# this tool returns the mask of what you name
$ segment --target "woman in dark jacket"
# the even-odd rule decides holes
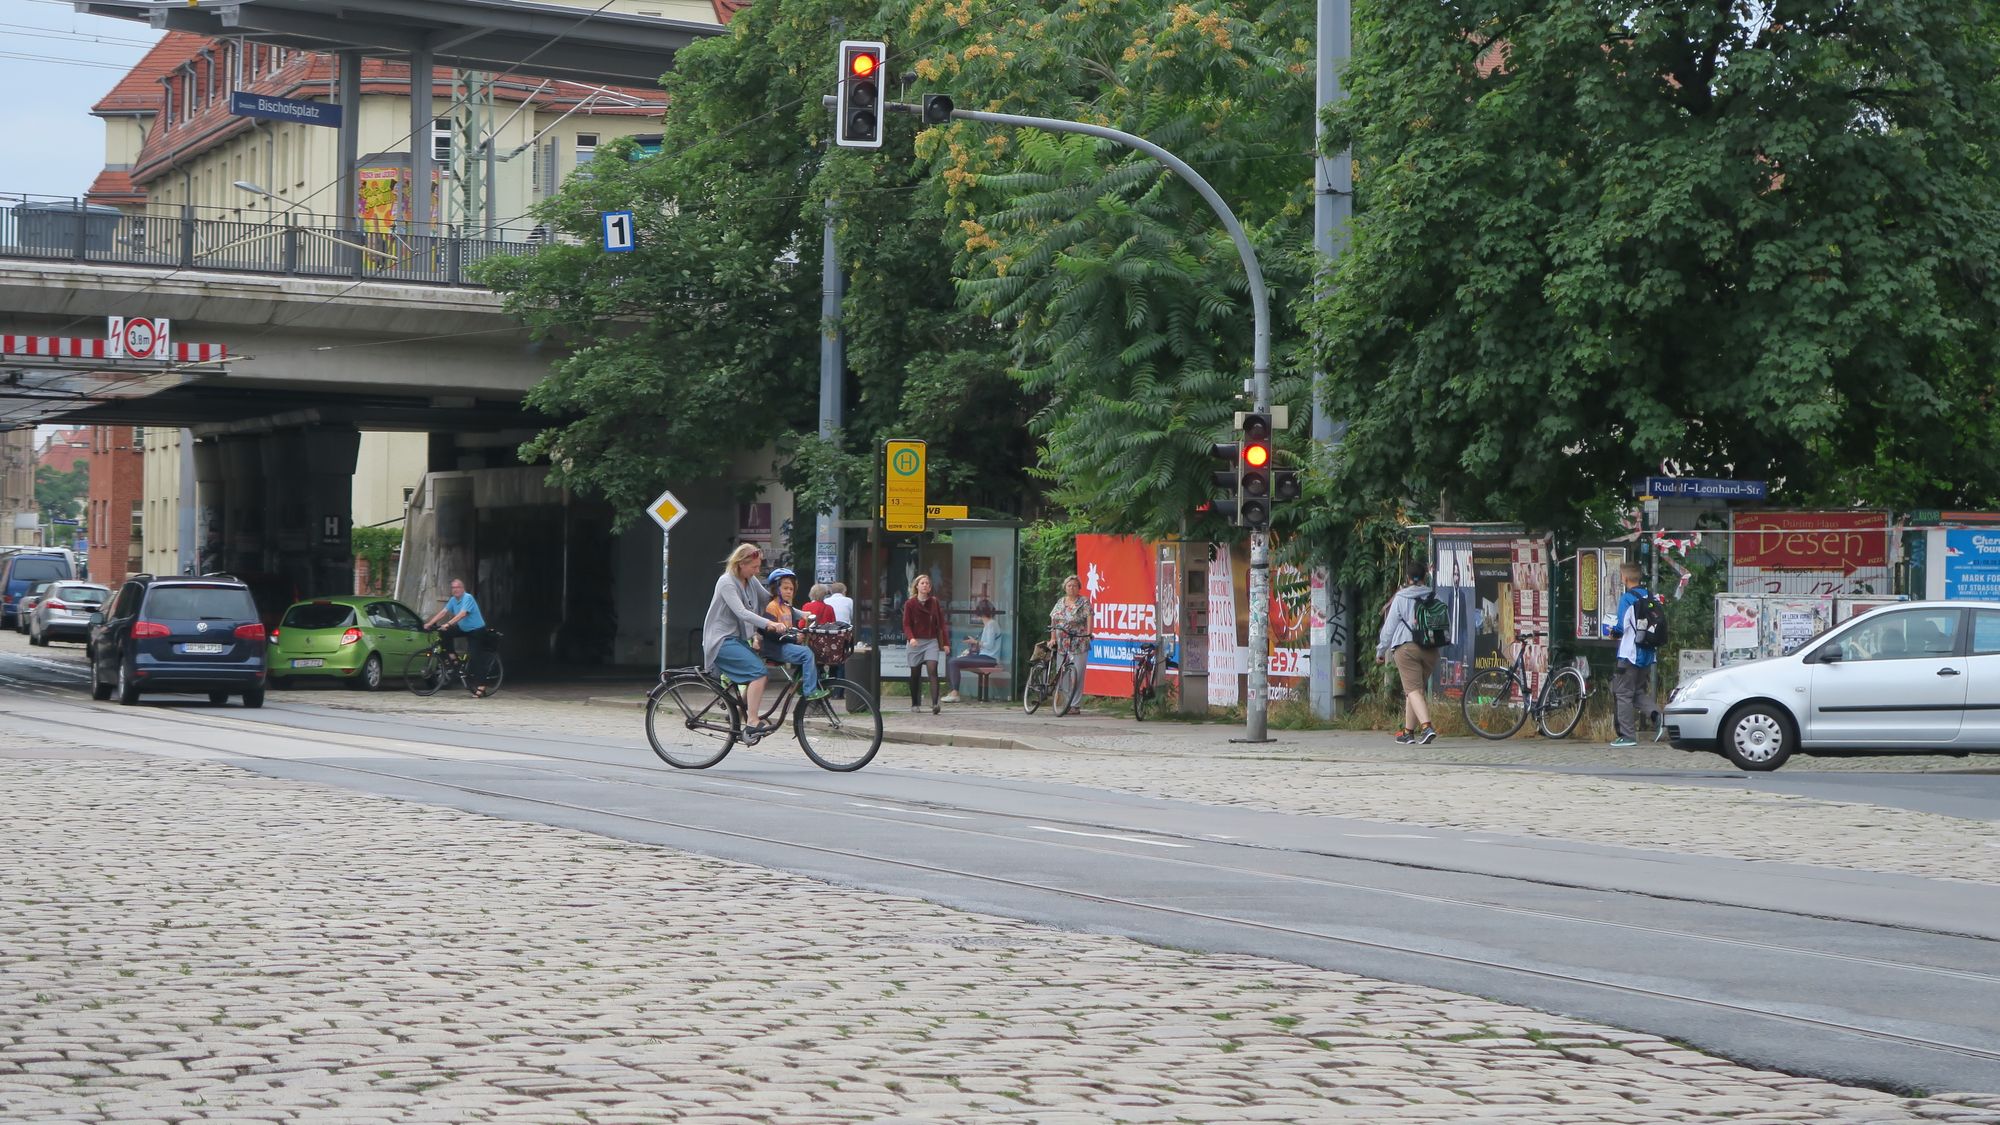
[[[928,575],[918,575],[902,608],[902,621],[907,647],[912,710],[919,710],[922,704],[922,675],[932,680],[932,713],[939,714],[941,699],[939,679],[944,654],[949,652],[950,646],[945,610],[940,600],[932,595],[931,580]]]

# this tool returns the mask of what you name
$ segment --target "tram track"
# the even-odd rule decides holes
[[[329,771],[569,814],[583,814],[694,835],[783,848],[816,855],[1200,923],[1298,939],[1330,947],[1368,950],[1475,970],[1730,1015],[1792,1028],[1860,1038],[1990,1064],[2000,1064],[2000,1049],[1946,1039],[1575,972],[1385,940],[1115,894],[805,840],[785,840],[686,819],[642,813],[428,776],[393,768],[219,748],[217,739],[177,738],[157,731],[121,736],[289,767]],[[1973,989],[2000,985],[2000,976],[1963,969],[1908,963],[1514,906],[1171,855],[1146,855],[1065,839],[1030,839],[973,826],[912,821],[857,809],[811,808],[815,814],[1037,846],[1233,877],[1270,880],[1351,894],[1379,895],[1437,906],[1502,913],[1557,925],[1602,927],[1648,937],[1755,949],[1762,955],[1822,959],[1851,969],[1942,977]],[[363,736],[373,747],[280,723],[254,722],[253,727],[280,727],[288,737],[351,752],[361,750],[405,760],[463,761],[425,750],[426,744],[412,739]],[[479,746],[477,752],[655,774],[661,768]],[[208,732],[255,735],[238,724],[172,713],[152,717]],[[580,780],[572,771],[484,757],[479,763],[522,773]],[[856,794],[759,779],[759,785],[823,798],[850,799]],[[104,734],[103,725],[17,713],[23,721]],[[776,803],[759,797],[706,785],[709,798],[767,806]],[[1036,818],[957,805],[935,804],[930,807],[1018,821]],[[624,784],[662,793],[684,792],[684,785],[657,780]],[[1209,846],[1227,849],[1242,845],[1203,840]],[[1118,827],[1039,817],[1086,827]],[[379,745],[397,741],[412,748]],[[1887,928],[1880,923],[1846,923]]]

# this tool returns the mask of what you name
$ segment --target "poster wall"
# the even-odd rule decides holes
[[[1944,598],[1951,599],[2000,600],[2000,530],[1976,529],[1955,529],[1944,532]]]
[[[1599,634],[1598,604],[1601,579],[1602,551],[1592,548],[1579,549],[1576,561],[1576,610],[1572,636],[1577,639],[1596,639]]]
[[[1474,673],[1486,667],[1511,665],[1516,635],[1529,633],[1524,660],[1532,688],[1537,688],[1548,667],[1550,617],[1549,576],[1550,547],[1547,538],[1516,535],[1488,536],[1438,534],[1433,540],[1435,593],[1452,611],[1452,640],[1442,649],[1436,689],[1455,696]]]
[[[1219,547],[1212,547],[1208,575],[1208,656],[1207,701],[1212,706],[1230,706],[1242,702],[1241,666],[1239,659],[1232,559],[1228,551]]]
[[[1084,683],[1087,695],[1125,696],[1131,693],[1132,652],[1139,643],[1153,641],[1157,635],[1155,550],[1147,541],[1131,536],[1079,535],[1076,540],[1078,576],[1092,605],[1091,638]]]
[[[1893,604],[1894,599],[1833,599],[1829,598],[1718,594],[1716,598],[1715,653],[1717,666],[1723,667],[1792,653],[1836,622],[1838,612],[1844,602],[1849,606],[1846,617],[1881,604]]]

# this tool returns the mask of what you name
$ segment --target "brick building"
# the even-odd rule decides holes
[[[109,584],[143,568],[144,429],[128,426],[95,426],[89,428],[89,464],[90,484],[85,524],[90,577]]]

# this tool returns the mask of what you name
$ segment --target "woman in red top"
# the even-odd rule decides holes
[[[932,714],[939,714],[941,698],[939,679],[943,656],[950,648],[945,610],[940,600],[932,596],[932,585],[928,575],[919,575],[912,585],[909,597],[902,607],[902,621],[907,647],[912,710],[920,710],[922,705],[921,675],[927,674],[932,682]],[[920,674],[920,668],[926,665],[928,670]]]

